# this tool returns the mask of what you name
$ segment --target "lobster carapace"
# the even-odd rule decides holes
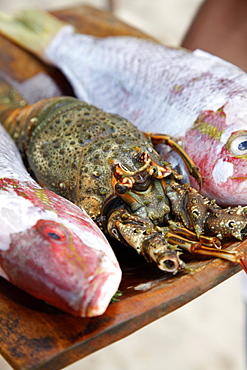
[[[72,97],[58,97],[46,99],[28,106],[19,94],[3,82],[0,84],[0,120],[15,141],[39,183],[65,197],[84,209],[106,233],[124,243],[131,246],[149,261],[155,261],[161,270],[175,273],[186,266],[180,257],[182,249],[198,254],[221,257],[240,264],[245,268],[245,259],[241,252],[222,250],[220,240],[228,235],[240,239],[247,234],[247,208],[241,207],[223,209],[188,185],[179,184],[181,176],[166,163],[162,159],[154,149],[153,143],[163,142],[172,146],[184,159],[189,171],[201,182],[200,175],[190,159],[177,144],[169,136],[144,134],[128,121],[120,116],[107,113]]]

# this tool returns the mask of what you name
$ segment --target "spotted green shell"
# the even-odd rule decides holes
[[[28,149],[28,157],[38,181],[45,186],[65,197],[84,209],[94,218],[98,215],[106,199],[111,196],[114,192],[111,182],[113,168],[117,163],[121,163],[131,171],[136,170],[143,165],[137,158],[137,153],[148,151],[152,159],[158,164],[163,163],[146,136],[127,120],[117,115],[112,115],[76,99],[60,97],[46,102],[36,115],[28,118],[36,124],[31,134]]]

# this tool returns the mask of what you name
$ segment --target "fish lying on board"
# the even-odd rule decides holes
[[[97,316],[104,313],[119,285],[121,278],[121,271],[113,251],[104,236],[87,214],[67,200],[46,189],[42,189],[28,174],[21,160],[20,155],[14,143],[2,126],[0,124],[0,218],[1,222],[0,241],[0,275],[12,283],[30,294],[51,304],[56,307],[74,315],[85,317]]]
[[[72,84],[77,97],[106,111],[119,114],[132,122],[141,130],[166,133],[181,139],[188,154],[198,166],[203,178],[202,194],[216,199],[218,203],[224,205],[247,204],[247,75],[235,66],[214,56],[199,50],[192,52],[183,49],[169,48],[154,42],[131,37],[116,37],[99,38],[88,35],[77,34],[72,26],[61,22],[40,10],[25,10],[14,18],[1,14],[0,19],[0,31],[14,40],[46,61],[60,68]],[[169,157],[173,165],[177,159]]]

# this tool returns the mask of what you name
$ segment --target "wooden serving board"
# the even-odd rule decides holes
[[[119,244],[114,244],[113,247],[119,260],[123,273],[123,277],[120,288],[122,295],[117,302],[110,304],[105,314],[100,317],[87,319],[74,317],[58,310],[32,297],[0,278],[0,352],[13,368],[17,370],[30,370],[34,369],[53,370],[60,369],[118,340],[123,338],[151,322],[173,311],[214,287],[240,270],[240,266],[218,259],[194,259],[188,256],[188,265],[193,268],[193,272],[187,273],[180,273],[175,276],[161,272],[154,264],[149,264],[132,250]],[[58,86],[61,94],[73,94],[69,84],[57,69],[48,67],[6,39],[0,36],[0,71],[25,90],[25,86],[36,76],[41,73],[48,77],[52,93],[54,86]],[[121,22],[108,13],[89,7],[82,6],[54,12],[59,18],[74,24],[81,32],[94,34],[99,36],[116,35],[131,35],[148,38],[148,36]],[[247,250],[247,240],[240,243],[228,243],[226,247]]]
[[[170,274],[165,274],[158,270],[155,265],[146,263],[143,258],[127,248],[117,245],[117,254],[123,273],[123,277],[120,287],[122,294],[118,302],[110,304],[104,315],[96,318],[78,318],[60,311],[30,296],[4,280],[0,278],[0,346],[2,355],[15,370],[33,369],[46,370],[55,370],[60,369],[134,332],[144,326],[184,305],[220,283],[240,270],[239,266],[219,259],[201,260],[193,260],[189,262],[190,267],[195,268],[194,272],[188,273],[180,273],[174,276]],[[247,249],[247,241],[238,244],[238,248],[242,250]]]

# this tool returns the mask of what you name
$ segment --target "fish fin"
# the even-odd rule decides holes
[[[63,27],[67,24],[59,20],[45,11],[40,9],[26,9],[17,13],[13,17],[0,11],[0,31],[3,35],[29,51],[44,59],[44,51],[46,47],[60,30]]]

